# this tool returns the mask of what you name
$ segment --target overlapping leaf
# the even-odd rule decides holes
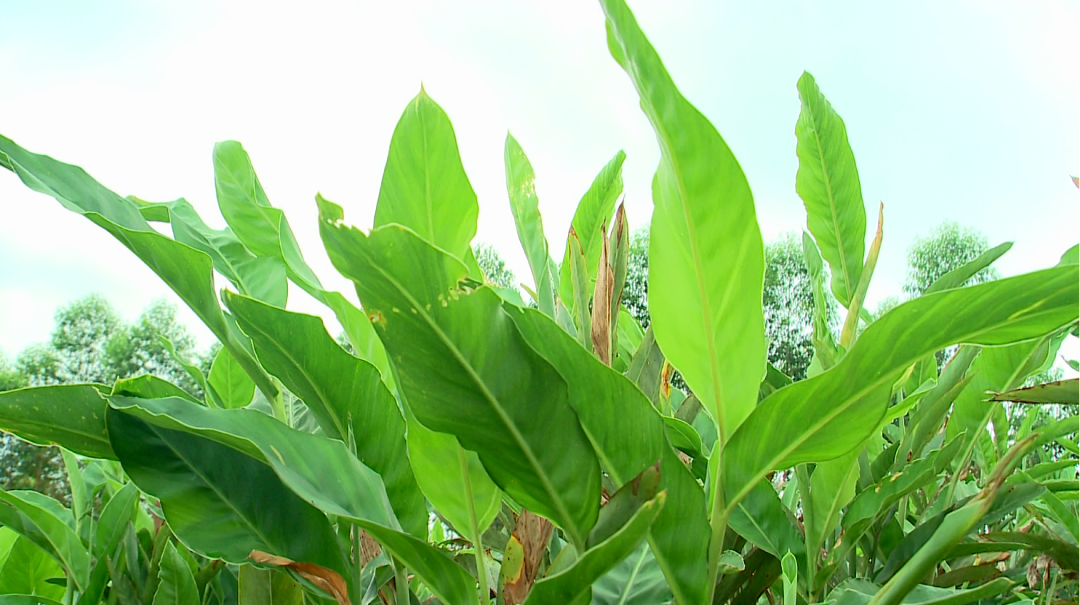
[[[38,445],[58,444],[71,451],[87,457],[115,459],[105,423],[105,411],[108,403],[101,397],[98,385],[62,385],[28,388],[0,393],[0,428]]]

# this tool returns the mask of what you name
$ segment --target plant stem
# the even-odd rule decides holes
[[[67,574],[66,580],[65,593],[62,601],[64,605],[74,605],[75,585],[74,581],[70,574]]]
[[[464,448],[458,447],[458,456],[466,493],[466,499],[469,515],[470,528],[473,535],[473,547],[478,577],[480,600],[482,605],[488,603],[490,599],[490,590],[488,586],[482,538],[476,514],[466,456]]]
[[[813,528],[814,521],[811,488],[811,481],[806,464],[800,464],[795,467],[798,480],[798,488],[802,503],[803,522],[806,547],[806,577],[808,602],[813,603],[815,594],[816,554],[820,548],[816,532]]]
[[[402,562],[394,558],[394,568],[396,591],[396,598],[398,605],[410,605],[410,600],[409,596],[410,592],[408,584],[406,570]]]
[[[711,537],[708,550],[708,558],[707,579],[709,583],[707,589],[707,603],[711,604],[714,598],[719,572],[719,563],[723,548],[723,543],[728,517],[725,498],[720,476],[720,460],[718,459],[714,467],[716,470],[714,475],[712,509],[710,515]],[[714,456],[720,457],[721,445],[719,439],[714,448]]]
[[[848,312],[841,334],[840,343],[845,349],[849,349],[854,339],[858,325],[860,312],[877,260],[882,240],[883,214],[883,203],[880,203],[877,230],[866,259],[861,277],[856,289],[852,294]]]

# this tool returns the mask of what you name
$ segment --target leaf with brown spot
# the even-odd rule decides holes
[[[515,570],[512,577],[504,577],[503,595],[507,605],[518,605],[523,603],[537,577],[538,570],[553,530],[553,524],[545,518],[523,509],[522,513],[518,515],[512,532],[511,541],[516,541],[521,546],[522,556],[520,569]]]
[[[249,556],[250,560],[256,563],[286,568],[295,572],[303,578],[334,597],[339,605],[351,605],[345,580],[336,572],[325,567],[310,563],[298,563],[287,558],[273,555],[257,550],[252,550]]]

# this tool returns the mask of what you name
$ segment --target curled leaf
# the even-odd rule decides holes
[[[253,549],[249,555],[249,559],[256,563],[278,567],[283,567],[293,571],[305,579],[334,597],[339,605],[351,605],[345,580],[337,572],[322,566],[310,563],[298,563],[287,558],[273,555]]]

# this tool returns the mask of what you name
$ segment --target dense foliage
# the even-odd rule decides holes
[[[845,126],[808,73],[798,80],[796,190],[805,204],[808,225],[800,244],[813,306],[807,379],[796,381],[766,360],[766,255],[748,182],[720,133],[680,93],[622,0],[602,0],[611,54],[631,79],[660,148],[648,247],[647,328],[622,308],[632,239],[621,205],[623,152],[616,153],[581,198],[557,266],[544,233],[532,167],[520,143],[507,136],[505,159],[508,199],[531,274],[526,304],[518,292],[487,283],[472,245],[480,206],[463,168],[449,116],[421,89],[394,129],[371,230],[349,226],[343,208],[317,194],[320,239],[335,268],[353,283],[361,306],[325,286],[308,266],[284,214],[272,205],[240,143],[219,142],[213,156],[218,206],[229,228],[211,230],[185,200],[157,203],[117,196],[80,170],[0,138],[0,163],[26,184],[93,221],[149,265],[206,324],[222,344],[207,378],[188,370],[202,396],[149,374],[113,382],[37,386],[0,393],[0,427],[33,443],[61,445],[71,485],[71,507],[32,491],[0,491],[0,544],[7,603],[125,604],[374,603],[706,603],[862,604],[1075,601],[1077,592],[1076,415],[1067,413],[1036,431],[1029,421],[1010,431],[1003,401],[1035,407],[1077,403],[1076,380],[1022,387],[1026,378],[1052,365],[1063,337],[1078,330],[1078,247],[1067,250],[1056,267],[976,285],[962,286],[995,259],[985,255],[939,277],[916,297],[874,319],[863,307],[882,241],[882,216],[869,244],[862,190]],[[344,328],[350,355],[316,317],[286,310],[290,283],[327,306]],[[940,373],[934,354],[961,345]],[[847,310],[837,332],[830,323],[834,303]],[[215,271],[231,286],[214,291]],[[671,385],[677,369],[688,390]]]

